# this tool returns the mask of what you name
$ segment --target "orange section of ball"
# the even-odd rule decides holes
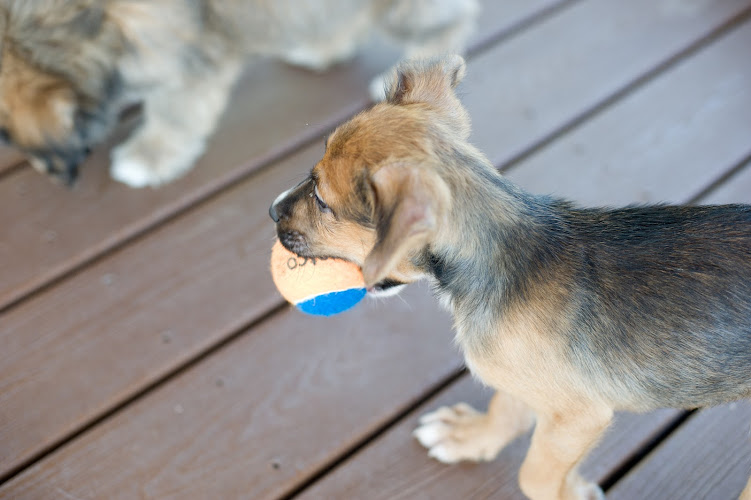
[[[317,295],[354,288],[365,288],[364,279],[360,268],[355,264],[339,259],[310,259],[299,256],[284,248],[278,240],[272,248],[271,263],[271,273],[276,287],[285,299],[294,304]]]

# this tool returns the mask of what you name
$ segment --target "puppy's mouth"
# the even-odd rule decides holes
[[[305,238],[302,234],[296,231],[286,231],[278,234],[279,241],[286,249],[302,257],[313,258],[330,258],[310,254]],[[387,278],[368,288],[367,291],[368,295],[375,297],[388,297],[398,294],[407,284],[396,280]]]
[[[397,294],[407,285],[405,283],[387,278],[367,289],[368,295],[375,297],[389,297]]]
[[[315,256],[310,255],[307,243],[305,237],[300,233],[296,231],[286,231],[278,233],[279,242],[288,250],[302,257],[307,257],[311,258]]]

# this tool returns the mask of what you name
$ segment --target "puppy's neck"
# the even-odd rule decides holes
[[[566,246],[567,232],[558,214],[563,208],[558,201],[525,192],[501,176],[484,157],[459,156],[461,163],[447,167],[442,175],[453,195],[451,212],[436,238],[418,258],[416,263],[433,279],[437,295],[448,304],[458,324],[474,323],[458,331],[489,332],[492,326],[515,301],[523,299],[530,279],[549,269]]]

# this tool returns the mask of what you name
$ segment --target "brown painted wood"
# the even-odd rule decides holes
[[[451,341],[450,321],[423,287],[413,287],[402,301],[394,300],[387,307],[373,300],[344,315],[331,319],[311,319],[289,309],[251,330],[200,363],[128,407],[0,488],[0,497],[18,500],[61,497],[122,499],[141,498],[276,498],[374,429],[462,363]],[[154,351],[165,348],[156,337]]]
[[[15,150],[9,147],[5,146],[0,146],[0,175],[9,170],[19,165],[23,161],[23,157]]]
[[[5,259],[0,260],[0,308],[109,249],[264,164],[313,139],[323,140],[324,132],[368,104],[367,85],[371,78],[387,68],[396,60],[398,53],[383,44],[375,43],[352,62],[338,66],[323,74],[317,74],[271,61],[260,62],[251,66],[242,80],[203,157],[186,177],[158,190],[149,189],[133,190],[110,180],[107,171],[109,149],[103,146],[82,166],[81,182],[71,191],[49,182],[29,167],[0,180],[0,211],[7,222],[0,226],[0,241],[11,247]],[[473,45],[480,45],[540,11],[562,2],[554,0],[495,2],[484,0],[485,14],[482,18]]]
[[[751,402],[742,402],[701,411],[684,424],[608,492],[608,500],[629,500],[637,498],[645,500],[674,498],[724,500],[736,500],[751,475],[751,440],[749,436],[751,421]]]
[[[473,69],[468,74],[464,99],[473,118],[493,116],[493,127],[475,127],[473,141],[498,165],[502,165],[533,148],[546,138],[557,133],[634,82],[635,76],[648,74],[674,58],[689,46],[702,39],[720,25],[749,9],[751,2],[744,0],[713,2],[656,2],[652,0],[597,0],[578,2],[568,9],[477,58]],[[727,54],[736,61],[739,54]]]
[[[751,45],[751,22],[746,22],[652,82],[644,86],[527,160],[517,172],[512,170],[515,179],[523,185],[534,185],[536,190],[564,195],[584,204],[619,204],[667,201],[679,202],[691,198],[749,154],[751,144],[751,65],[742,63]]]
[[[301,179],[323,151],[320,144],[287,158],[194,212],[151,233],[148,237],[89,267],[50,290],[24,302],[0,316],[0,437],[0,471],[9,470],[131,395],[280,303],[268,271],[268,259],[274,231],[265,209],[277,194]]]
[[[492,463],[467,463],[447,466],[429,458],[426,452],[411,435],[421,415],[438,407],[464,401],[479,409],[485,408],[492,392],[468,376],[467,376],[415,411],[387,432],[297,497],[301,500],[331,498],[408,499],[469,498],[525,499],[518,487],[518,470],[529,444],[529,435],[514,441]],[[677,411],[664,410],[647,415],[620,414],[601,444],[592,453],[581,469],[585,477],[598,481],[605,479],[608,473],[619,466],[622,460],[647,442],[675,418]]]
[[[0,408],[13,410],[14,414],[1,414],[2,444],[15,442],[15,452],[29,457],[81,427],[220,340],[277,303],[264,267],[271,235],[264,208],[282,186],[288,186],[305,171],[320,154],[319,145],[305,150],[194,210],[60,284],[10,310],[0,320],[13,328],[0,330],[1,344],[10,346],[0,362],[0,387],[4,387]],[[96,450],[105,450],[120,439],[131,443],[133,436],[117,437],[142,429],[137,422],[124,429],[120,425],[137,419],[132,408],[141,408],[147,421],[155,416],[139,402],[104,423],[107,433],[89,432],[15,482],[32,481],[42,488],[52,488],[69,471],[75,477],[79,494],[89,486],[84,478],[102,478],[86,472],[101,459]],[[280,486],[262,486],[263,492],[287,488],[335,456],[377,424],[358,425],[367,415],[359,412],[351,421],[328,420],[340,432],[349,427],[346,442],[316,440],[320,455],[303,455],[298,465],[304,472]],[[383,388],[381,372],[370,372],[367,386],[377,398],[380,423],[414,397],[414,392],[389,392],[397,382]],[[293,350],[298,364],[309,351],[295,351],[295,337],[283,336],[275,326],[272,331],[252,329],[250,336],[263,335],[273,352]],[[125,475],[141,485],[154,469],[136,468],[129,473],[132,464],[120,456],[119,472],[99,486],[106,489]],[[333,410],[318,407],[322,403],[311,396],[303,404],[317,413],[310,417],[292,412],[288,417],[300,430],[322,415],[333,416]],[[332,393],[340,389],[343,395],[332,408],[349,408],[359,402],[364,388],[333,387]],[[185,446],[195,427],[187,434],[165,432],[159,445],[175,449]],[[248,349],[236,368],[244,371],[263,364],[255,357],[269,354]],[[142,457],[154,468],[182,467],[181,463],[163,462],[165,455]],[[243,379],[284,377],[288,366],[282,365],[262,376],[250,371]],[[272,418],[254,421],[258,429],[277,436]],[[457,367],[444,359],[441,373],[423,385],[422,390]],[[367,354],[381,357],[387,370],[394,370],[389,350]],[[203,363],[163,386],[169,388],[203,367]],[[296,443],[319,433],[294,435],[291,446],[308,446],[312,443]],[[413,353],[414,344],[388,346],[393,352]],[[181,488],[186,477],[173,476],[165,488]],[[474,119],[478,128],[496,126],[495,118]],[[417,310],[397,317],[398,323],[426,313]],[[182,401],[191,401],[190,385],[180,387]],[[220,409],[212,404],[207,410],[225,411],[238,401],[232,400]],[[301,320],[288,328],[306,329],[309,322]],[[393,361],[394,365],[411,362],[411,358]],[[360,363],[354,353],[348,362]],[[370,336],[384,334],[379,327]],[[243,484],[245,477],[232,477]],[[103,445],[99,439],[114,439]],[[215,355],[203,362],[215,362]],[[201,463],[200,453],[193,459]]]

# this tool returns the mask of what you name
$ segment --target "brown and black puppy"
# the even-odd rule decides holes
[[[645,411],[662,407],[697,408],[751,397],[751,206],[647,206],[608,210],[579,208],[565,201],[527,193],[502,177],[483,154],[468,143],[469,120],[453,91],[465,71],[459,56],[435,62],[403,64],[394,76],[386,101],[344,123],[329,137],[326,152],[307,180],[278,198],[270,208],[281,242],[294,252],[311,257],[340,257],[361,265],[368,286],[385,288],[427,277],[454,316],[457,339],[472,373],[498,391],[484,415],[462,404],[426,415],[415,434],[433,457],[445,462],[492,459],[504,445],[537,422],[529,451],[520,473],[521,489],[532,499],[600,499],[601,489],[579,477],[576,466],[601,437],[616,410]],[[742,498],[751,497],[750,485]]]
[[[0,0],[0,137],[29,155],[35,167],[69,182],[75,179],[78,166],[91,147],[111,133],[119,113],[128,103],[143,102],[144,123],[112,154],[111,175],[132,187],[157,186],[184,174],[200,155],[224,108],[230,91],[247,56],[271,56],[319,71],[352,55],[359,44],[374,31],[382,31],[404,45],[406,58],[463,50],[478,9],[476,0],[213,0]],[[383,98],[383,76],[372,82],[373,97]]]

